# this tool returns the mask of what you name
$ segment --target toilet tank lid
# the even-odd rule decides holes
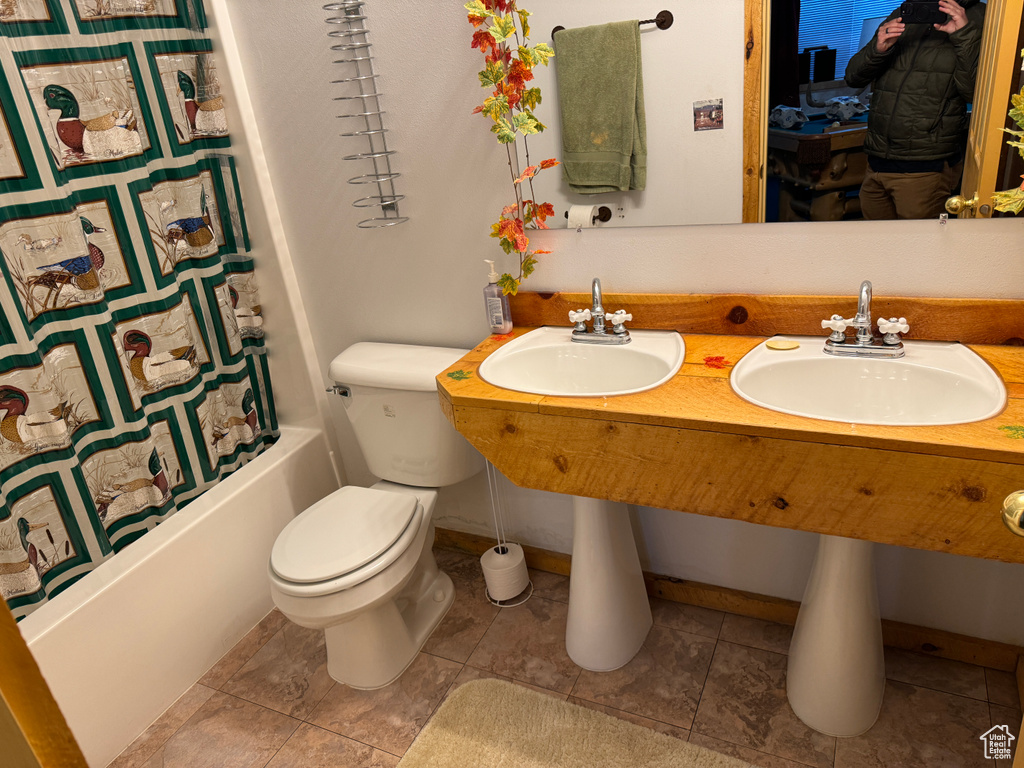
[[[435,377],[470,351],[464,349],[367,342],[359,342],[346,349],[332,361],[329,371],[331,379],[337,383],[416,391],[434,391],[436,387]]]

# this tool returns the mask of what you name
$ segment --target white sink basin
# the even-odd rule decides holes
[[[542,395],[598,397],[631,394],[659,386],[677,373],[683,362],[685,347],[682,336],[674,331],[630,330],[631,341],[624,345],[589,344],[571,341],[571,328],[541,327],[507,343],[487,358],[479,367],[479,375],[490,384],[507,389]]]
[[[957,343],[918,341],[905,341],[905,357],[897,359],[839,357],[823,353],[824,337],[774,337],[795,341],[801,346],[790,350],[773,350],[760,343],[734,366],[730,379],[733,390],[741,397],[764,408],[805,417],[861,424],[915,426],[956,424],[983,420],[1001,413],[1006,403],[1006,389],[999,375],[981,358],[965,346]]]

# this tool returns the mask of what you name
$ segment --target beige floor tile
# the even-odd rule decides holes
[[[805,768],[804,764],[789,760],[708,736],[692,732],[689,741],[693,744],[704,747],[718,753],[746,761],[756,768]]]
[[[371,691],[356,690],[341,684],[336,684],[307,718],[310,723],[393,754],[403,755],[439,703],[462,668],[460,664],[422,652],[398,680],[383,688]]]
[[[983,757],[983,746],[979,738],[990,726],[990,715],[987,703],[963,696],[937,691],[888,679],[881,712],[875,725],[866,733],[857,737],[838,740],[834,768],[930,768],[937,765],[946,768],[981,768],[992,764]]]
[[[1020,737],[1020,728],[1022,720],[1022,715],[1019,709],[990,704],[990,721],[992,726],[1006,725],[1014,739],[1010,742],[1011,754],[1011,759],[1000,759],[992,761],[997,768],[1011,768],[1013,762],[1012,757],[1016,755],[1016,750]]]
[[[476,575],[466,576],[467,569],[450,570],[442,565],[442,569],[452,577],[455,588],[455,599],[447,614],[425,643],[423,651],[461,663],[467,661],[500,610],[488,601],[483,576],[479,572],[479,562],[476,561]]]
[[[562,575],[532,569],[528,569],[529,575],[534,587],[534,596],[563,603],[569,603],[569,577]]]
[[[471,666],[551,690],[569,693],[581,670],[569,658],[565,648],[565,636],[568,604],[533,597],[520,606],[501,609],[467,663]]]
[[[1016,678],[1013,673],[985,668],[985,673],[988,696],[988,702],[1005,707],[1020,709],[1021,705]]]
[[[334,684],[327,671],[327,661],[323,630],[304,628],[289,622],[260,649],[221,689],[226,692],[293,717],[304,719]]]
[[[263,768],[284,744],[299,725],[300,721],[218,691],[210,697],[145,764],[148,768]]]
[[[484,581],[479,556],[455,550],[435,549],[434,554],[438,567],[452,578],[453,582],[463,582]]]
[[[216,690],[199,684],[194,684],[145,731],[116,758],[109,764],[107,768],[135,768],[142,765],[204,704],[213,696]]]
[[[893,680],[935,690],[987,701],[986,681],[984,667],[894,648],[885,648],[885,666],[887,679]]]
[[[721,739],[789,760],[821,768],[830,768],[835,754],[836,739],[816,732],[799,720],[789,706],[785,689],[787,660],[785,655],[738,645],[719,640],[693,725],[693,732]]]
[[[782,654],[788,654],[789,647],[792,637],[793,627],[786,625],[733,614],[726,614],[719,637],[720,639],[736,644]]]
[[[247,662],[272,637],[285,625],[290,622],[275,608],[255,627],[249,632],[209,670],[198,682],[212,688],[219,688]]]
[[[303,722],[267,766],[267,768],[394,768],[398,765],[399,757]]]
[[[715,610],[657,598],[652,598],[650,602],[655,624],[707,637],[718,638],[725,616],[723,612]]]
[[[468,666],[465,666],[454,681],[446,694],[445,699],[450,695],[461,685],[472,680],[485,679],[500,679],[553,697],[560,700],[566,700],[567,694],[536,686],[491,672]]]
[[[691,726],[715,647],[713,639],[655,625],[650,631],[641,649],[633,659],[622,668],[609,672],[582,671],[571,692],[572,696],[687,729]]]
[[[690,731],[673,725],[630,713],[583,699],[570,696],[568,700],[572,704],[600,712],[681,740],[688,740]]]

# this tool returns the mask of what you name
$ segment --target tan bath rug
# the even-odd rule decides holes
[[[399,763],[399,768],[750,768],[749,764],[595,711],[577,706],[505,681],[486,679],[467,682],[456,690],[433,716]]]

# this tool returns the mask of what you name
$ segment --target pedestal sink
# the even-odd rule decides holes
[[[569,607],[566,635],[566,650],[575,664],[592,671],[609,671],[627,664],[640,649],[653,622],[626,504],[583,497],[573,497],[574,521]],[[585,344],[571,341],[570,328],[542,327],[509,342],[488,357],[479,367],[479,377],[498,387],[548,396],[607,397],[631,394],[651,389],[669,380],[680,370],[685,353],[684,340],[677,332],[630,330],[631,341],[624,345]]]
[[[729,379],[735,392],[745,400],[768,409],[806,417],[859,424],[902,426],[938,426],[984,420],[1000,413],[1006,405],[1006,388],[997,373],[970,349],[958,343],[904,341],[905,356],[898,359],[836,357],[823,353],[823,337],[774,337],[785,349],[772,349],[762,342],[736,364]],[[810,727],[832,736],[851,737],[870,729],[881,708],[885,682],[881,627],[873,566],[873,543],[822,535],[797,619],[788,659],[787,694],[794,712]]]

